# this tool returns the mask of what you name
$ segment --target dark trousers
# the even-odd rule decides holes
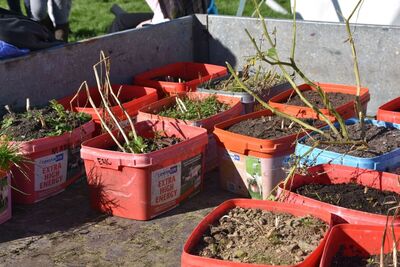
[[[134,28],[139,24],[144,21],[151,19],[153,17],[153,13],[121,13],[123,14],[118,14],[112,23],[108,31],[110,33],[121,31]]]
[[[8,5],[10,10],[18,14],[19,15],[23,15],[22,12],[21,6],[20,4],[20,0],[7,0]],[[29,17],[31,17],[30,9],[30,5],[29,0],[25,0],[24,3],[28,18]]]

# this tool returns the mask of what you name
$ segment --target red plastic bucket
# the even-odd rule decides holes
[[[129,115],[133,117],[137,115],[139,109],[158,100],[157,89],[139,86],[125,85],[112,85],[113,92],[118,95],[118,98]],[[94,109],[88,101],[86,90],[82,90],[71,104],[74,94],[57,101],[68,110],[72,110],[76,112],[83,112],[91,115],[96,124],[96,135],[101,133],[101,123]],[[96,87],[89,89],[92,99],[97,107],[101,105],[101,96]],[[111,110],[118,119],[124,121],[127,119],[122,109],[121,109],[116,102],[115,105],[111,107]],[[98,108],[99,114],[108,114],[102,108]],[[109,96],[110,101],[114,102],[112,96]]]
[[[287,90],[275,96],[270,99],[269,104],[273,107],[283,112],[290,112],[290,114],[297,114],[297,117],[312,118],[317,118],[315,111],[308,107],[303,107],[287,104],[286,103],[287,99],[296,92],[290,86]],[[328,92],[342,93],[347,94],[356,95],[357,87],[353,86],[336,84],[317,83],[321,88],[325,92],[330,93]],[[357,116],[355,109],[355,102],[354,100],[336,108],[336,110],[344,119],[348,119]],[[360,100],[362,105],[363,110],[365,113],[370,97],[369,90],[366,88],[361,88]],[[299,90],[303,91],[316,90],[307,84],[303,84],[298,86]],[[321,113],[325,115],[330,119],[334,119],[333,115],[326,109],[321,109]]]
[[[140,136],[151,137],[156,132],[162,132],[169,136],[174,135],[185,140],[175,145],[154,152],[143,154],[134,154],[108,150],[115,145],[111,137],[107,134],[100,135],[87,141],[82,144],[81,156],[84,160],[89,188],[91,207],[102,212],[125,218],[140,220],[148,220],[175,207],[182,201],[200,190],[203,184],[204,168],[204,153],[207,142],[207,134],[205,129],[175,123],[160,121],[143,121],[135,124],[136,130]]]
[[[269,265],[242,263],[203,257],[192,254],[192,252],[210,225],[216,223],[222,216],[227,214],[232,209],[236,207],[260,209],[275,212],[288,213],[297,216],[302,216],[311,215],[326,222],[332,227],[332,218],[331,214],[325,211],[306,207],[277,202],[245,199],[232,199],[222,203],[210,213],[198,224],[189,237],[184,246],[181,261],[181,267],[222,267],[273,267]],[[327,232],[317,248],[301,263],[293,266],[300,267],[311,267],[318,266],[330,228]]]
[[[17,190],[13,190],[12,198],[14,202],[22,204],[31,204],[47,198],[63,191],[69,185],[82,176],[83,172],[79,151],[81,142],[92,137],[95,128],[93,120],[75,129],[70,133],[66,133],[60,136],[48,137],[22,142],[16,142],[22,154],[27,158],[27,162],[22,164],[22,171],[16,167],[12,167],[12,171],[13,175],[12,184]]]
[[[351,167],[342,165],[327,164],[323,164],[308,168],[307,175],[302,175],[296,174],[292,179],[287,182],[287,190],[284,189],[284,185],[280,183],[279,190],[279,194],[282,200],[286,203],[306,206],[321,209],[337,215],[341,223],[359,224],[382,225],[386,224],[387,216],[349,209],[327,203],[303,196],[292,191],[305,184],[315,183],[322,184],[330,184],[353,183],[374,188],[376,189],[400,193],[398,175],[390,173]],[[400,219],[396,218],[393,222],[396,225],[400,225]],[[389,216],[389,221],[392,222],[393,216]]]
[[[379,107],[377,114],[377,120],[382,121],[384,121],[394,123],[400,123],[400,97],[399,97],[390,101]]]
[[[372,255],[379,255],[382,245],[384,229],[384,226],[357,225],[345,224],[341,224],[333,227],[327,239],[320,265],[320,267],[330,267],[332,260],[341,248],[344,256],[355,256],[368,257]],[[389,224],[384,242],[383,251],[384,255],[393,251],[393,243],[392,228],[391,228]],[[400,244],[398,240],[400,236],[400,228],[395,228],[393,229],[396,239],[397,249],[400,249]]]
[[[207,129],[209,136],[209,142],[207,147],[206,164],[206,172],[210,171],[217,167],[217,146],[214,137],[212,133],[216,124],[222,122],[240,115],[242,111],[242,106],[239,98],[222,95],[215,95],[218,101],[230,106],[231,108],[225,111],[204,119],[195,121],[188,121],[165,117],[157,115],[160,111],[173,105],[177,102],[175,96],[167,97],[140,109],[137,117],[137,121],[150,120],[159,120],[173,122],[201,127]],[[203,99],[215,94],[196,92],[190,92],[188,93],[182,93],[179,95],[188,97],[191,99]]]
[[[10,176],[7,172],[0,170],[0,224],[4,223],[5,222],[10,219],[12,215],[11,196],[11,189],[10,185],[11,183]]]
[[[134,84],[156,88],[158,89],[159,98],[161,98],[166,94],[174,94],[182,92],[196,91],[198,85],[213,79],[227,75],[227,71],[226,67],[216,65],[199,63],[189,62],[180,62],[167,65],[144,72],[135,76],[133,80]],[[167,76],[178,78],[182,78],[182,82],[163,81],[159,79]]]

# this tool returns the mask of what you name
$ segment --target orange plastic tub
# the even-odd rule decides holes
[[[137,115],[139,109],[151,103],[155,102],[158,98],[156,89],[147,87],[127,85],[112,85],[113,92],[118,95],[118,97],[124,108],[131,117],[133,117]],[[68,110],[72,110],[76,112],[83,112],[91,115],[96,124],[97,133],[101,133],[101,122],[88,100],[87,94],[85,90],[82,90],[71,104],[74,94],[57,101]],[[119,120],[123,121],[127,120],[125,114],[115,101],[112,101],[113,98],[110,94],[109,98],[110,102],[116,104],[110,108],[114,114]],[[96,106],[99,107],[101,103],[101,97],[96,87],[88,89],[92,98]],[[101,114],[109,114],[101,108],[97,108],[98,112]]]
[[[175,207],[182,201],[200,190],[203,184],[204,168],[204,154],[207,141],[207,134],[205,129],[174,123],[162,121],[143,121],[135,124],[136,130],[140,136],[151,137],[157,132],[161,132],[168,136],[174,135],[185,140],[175,145],[157,151],[144,154],[135,154],[108,150],[116,145],[108,134],[104,134],[91,139],[82,144],[81,156],[84,160],[92,208],[110,214],[121,217],[138,220],[148,220]],[[122,136],[118,136],[121,141]]]
[[[302,216],[311,215],[324,221],[331,226],[318,246],[302,263],[290,266],[297,267],[316,267],[319,263],[327,237],[333,224],[332,221],[332,215],[326,211],[295,205],[291,205],[284,203],[267,201],[244,199],[232,199],[222,203],[210,213],[198,224],[189,237],[184,246],[181,258],[181,266],[184,267],[264,267],[272,267],[272,265],[242,263],[204,257],[198,256],[193,254],[193,251],[203,235],[206,232],[210,225],[216,223],[220,218],[228,213],[232,209],[236,207],[260,209],[278,213],[288,213],[298,217]]]
[[[377,114],[377,120],[382,121],[383,121],[400,124],[400,97],[399,97],[390,101],[379,107]]]
[[[13,190],[12,198],[14,202],[24,204],[31,204],[47,198],[63,191],[66,187],[74,182],[81,177],[84,171],[80,157],[80,146],[81,142],[92,137],[95,129],[94,122],[91,121],[75,129],[70,133],[66,133],[60,136],[42,138],[29,141],[18,142],[18,146],[28,161],[22,164],[22,172],[15,166],[11,168],[13,175],[12,186],[18,190]]]
[[[225,121],[216,125],[214,132],[218,146],[218,156],[220,175],[220,184],[223,189],[245,196],[251,196],[252,198],[265,199],[276,185],[286,177],[284,169],[290,155],[294,152],[296,139],[304,135],[304,132],[275,139],[260,139],[231,132],[225,129],[243,120],[258,118],[264,116],[273,116],[272,112],[268,110],[262,110]]]
[[[320,265],[320,267],[330,267],[334,256],[341,250],[343,250],[343,255],[348,256],[355,256],[368,258],[372,255],[379,255],[383,244],[383,253],[386,254],[392,252],[394,243],[395,243],[398,251],[400,248],[400,244],[398,241],[400,234],[400,228],[397,227],[392,230],[391,225],[388,226],[386,235],[383,241],[384,226],[361,225],[341,224],[333,227],[327,239]],[[396,240],[393,240],[393,233],[394,235]]]
[[[197,90],[197,86],[203,83],[213,79],[227,75],[227,71],[226,67],[217,65],[189,62],[180,62],[167,65],[136,75],[133,80],[134,84],[156,88],[158,89],[159,97],[161,98],[165,95],[175,94],[181,92],[187,92],[191,91],[193,92]],[[173,81],[162,81],[168,76],[176,80],[180,78],[183,82]]]
[[[277,108],[278,110],[292,114],[297,114],[297,117],[310,118],[317,118],[317,114],[311,108],[307,107],[303,107],[286,104],[286,102],[291,95],[295,94],[295,90],[290,87],[287,90],[275,96],[270,99],[269,104],[273,107]],[[355,86],[342,85],[338,84],[316,83],[321,87],[324,92],[334,92],[347,94],[356,95],[357,87]],[[355,109],[355,102],[354,100],[336,108],[337,112],[345,119],[351,118],[357,116]],[[363,110],[366,111],[368,102],[369,102],[370,98],[369,90],[366,88],[361,88],[360,99],[362,106]],[[316,90],[310,86],[306,84],[298,85],[298,87],[301,91]],[[335,117],[326,109],[321,109],[322,114],[326,115],[328,118],[332,119]]]
[[[231,108],[208,118],[196,121],[188,121],[165,117],[157,115],[163,109],[173,106],[176,102],[175,96],[167,97],[149,105],[139,110],[137,118],[138,121],[149,120],[158,120],[174,122],[205,128],[209,134],[209,144],[207,148],[206,161],[206,170],[207,172],[217,167],[217,146],[212,133],[216,124],[240,115],[242,111],[242,105],[240,99],[235,97],[222,95],[216,95],[218,101],[229,105]],[[203,99],[215,94],[196,92],[191,92],[187,93],[180,93],[181,97],[185,95],[191,99]]]
[[[11,190],[10,183],[11,185],[10,177],[6,171],[0,170],[0,225],[10,219],[12,215],[11,196]]]

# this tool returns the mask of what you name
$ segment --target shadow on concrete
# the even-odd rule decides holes
[[[0,243],[14,240],[26,237],[49,234],[57,232],[67,232],[82,226],[89,227],[106,219],[109,216],[98,212],[90,208],[89,192],[86,180],[83,179],[79,182],[72,185],[65,191],[57,195],[32,205],[13,205],[13,216],[11,220],[1,225],[0,230]],[[204,190],[191,198],[184,201],[180,206],[157,217],[157,221],[161,223],[164,220],[169,222],[172,219],[167,217],[169,217],[194,211],[215,207],[224,201],[238,196],[220,189],[218,185],[218,172],[214,171],[206,175]],[[141,222],[137,221],[132,221],[132,225],[140,225],[151,224],[152,221]],[[119,218],[115,217],[116,220],[127,220]]]

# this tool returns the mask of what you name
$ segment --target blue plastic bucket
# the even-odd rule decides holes
[[[365,158],[353,156],[325,150],[325,149],[314,148],[310,153],[301,160],[301,163],[308,166],[313,166],[313,165],[329,163],[349,166],[382,171],[390,171],[395,169],[400,166],[400,147],[388,153],[375,157],[369,158]],[[298,140],[295,151],[296,156],[302,156],[309,152],[312,147],[304,144],[304,141],[310,137],[306,136]],[[387,122],[367,119],[365,121],[366,124],[373,124],[382,127],[388,127],[400,129],[400,124],[395,124]],[[359,120],[353,118],[346,121],[346,125],[358,123]],[[335,127],[339,127],[339,123],[335,123]],[[322,127],[322,130],[326,129],[330,126]],[[310,135],[318,134],[314,132]]]

